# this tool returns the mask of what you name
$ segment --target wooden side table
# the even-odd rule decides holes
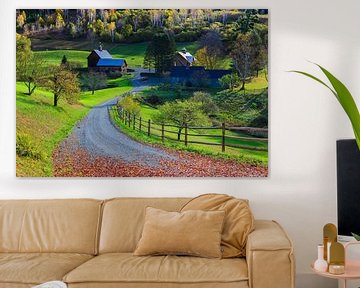
[[[338,280],[343,282],[343,288],[347,288],[347,281],[349,280],[353,280],[360,279],[360,259],[358,260],[348,260],[347,253],[347,249],[349,246],[356,245],[360,245],[360,242],[349,242],[344,245],[345,247],[345,272],[346,273],[337,275],[327,272],[322,272],[315,270],[313,264],[311,266],[312,270],[317,274],[323,277],[331,278],[334,279],[338,279]]]

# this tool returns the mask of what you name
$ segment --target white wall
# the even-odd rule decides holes
[[[166,7],[177,8],[270,8],[270,68],[271,74],[270,113],[270,135],[271,139],[270,162],[270,177],[266,179],[103,179],[15,179],[15,73],[14,69],[15,33],[15,8],[81,8],[119,8],[136,7],[161,8],[166,6],[162,0],[142,1],[129,0],[117,1],[113,0],[76,2],[68,0],[46,2],[39,0],[18,0],[16,4],[8,0],[8,5],[2,4],[0,29],[1,41],[0,65],[1,69],[0,86],[0,198],[52,198],[85,197],[103,198],[119,196],[194,196],[202,193],[213,192],[226,193],[251,200],[252,207],[257,218],[276,219],[286,228],[294,242],[297,261],[297,286],[302,288],[321,287],[335,287],[334,281],[326,284],[322,279],[312,274],[309,265],[316,255],[316,246],[321,240],[322,226],[328,222],[336,222],[336,189],[335,144],[336,139],[353,137],[350,125],[333,96],[324,88],[301,76],[285,72],[291,69],[300,69],[317,73],[318,71],[307,60],[321,63],[346,83],[359,102],[360,88],[360,39],[359,35],[360,19],[359,14],[360,2],[356,0],[340,1],[316,0],[305,0],[299,1],[279,0],[267,1],[263,0],[223,1],[214,4],[205,0],[174,0]]]

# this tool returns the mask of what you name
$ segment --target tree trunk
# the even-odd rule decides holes
[[[54,107],[57,107],[58,102],[58,98],[57,94],[54,94]]]
[[[179,128],[178,133],[178,139],[176,140],[180,141],[181,134],[182,128],[183,127]]]
[[[31,95],[31,81],[28,81],[28,86],[27,84],[28,90],[28,95]]]
[[[35,89],[36,89],[36,85],[34,84],[32,89],[31,90],[29,95],[32,95]]]
[[[242,81],[242,88],[241,86],[240,91],[243,90],[245,90],[245,81]]]
[[[95,89],[92,89],[92,95],[94,95],[94,93]]]
[[[256,70],[256,75],[258,76],[256,76],[258,79],[259,75],[259,70]]]

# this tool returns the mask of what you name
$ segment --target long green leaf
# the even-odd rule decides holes
[[[314,64],[318,66],[328,79],[333,87],[331,87],[323,81],[316,77],[308,73],[300,71],[288,71],[293,72],[304,75],[320,83],[329,89],[335,96],[344,110],[351,122],[355,136],[357,144],[360,151],[360,115],[354,99],[349,91],[344,84],[328,71],[325,68],[315,63]]]
[[[350,119],[354,131],[355,137],[360,150],[360,114],[357,107],[353,97],[349,91],[344,84],[328,71],[324,68],[319,65],[317,65],[327,77],[334,88],[338,96],[337,98]]]
[[[291,72],[301,74],[306,76],[320,83],[326,87],[337,97],[338,97],[335,91],[328,85],[324,82],[318,78],[308,73],[301,71],[295,70],[291,70],[287,72]]]

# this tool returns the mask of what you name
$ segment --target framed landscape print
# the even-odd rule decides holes
[[[239,9],[235,10],[207,9],[134,9],[17,9],[16,14],[16,173],[18,177],[268,177],[268,25],[269,17],[267,9]]]

